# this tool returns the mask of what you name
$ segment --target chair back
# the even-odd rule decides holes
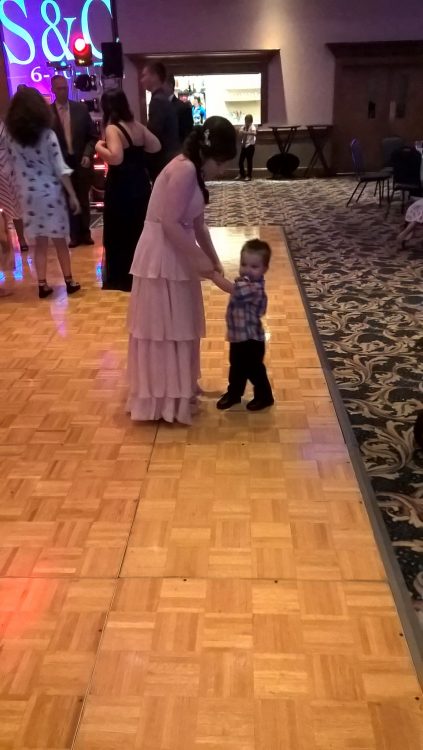
[[[364,171],[364,163],[362,150],[360,142],[356,139],[353,139],[350,144],[351,153],[354,171],[357,176],[363,175]]]
[[[382,140],[382,149],[383,167],[385,168],[392,167],[392,155],[398,150],[405,146],[404,139],[398,136],[394,136],[390,137],[387,137]]]
[[[392,162],[394,183],[399,184],[410,185],[421,188],[421,169],[422,155],[413,147],[406,146],[396,151],[392,154]]]

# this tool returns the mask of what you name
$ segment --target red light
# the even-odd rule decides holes
[[[76,67],[87,67],[92,65],[92,49],[91,45],[87,43],[83,37],[76,37],[72,43],[72,51],[74,58]]]
[[[76,39],[75,40],[73,44],[73,50],[75,53],[82,54],[86,51],[88,46],[84,38],[81,37]]]

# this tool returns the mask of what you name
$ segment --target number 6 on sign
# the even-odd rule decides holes
[[[42,74],[38,71],[40,71],[40,66],[35,66],[31,71],[30,77],[33,82],[38,83],[42,80]]]

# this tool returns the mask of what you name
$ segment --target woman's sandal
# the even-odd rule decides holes
[[[39,292],[39,298],[43,299],[48,297],[49,296],[53,293],[53,288],[48,285],[45,280],[39,282],[38,286]]]
[[[68,295],[71,295],[77,292],[81,289],[81,285],[78,282],[74,281],[72,277],[65,277],[65,280],[67,292]]]

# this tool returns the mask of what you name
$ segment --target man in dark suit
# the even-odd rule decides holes
[[[171,73],[167,76],[165,89],[167,90],[170,102],[174,107],[177,113],[180,145],[182,147],[186,138],[191,132],[194,126],[193,120],[192,107],[191,103],[188,101],[184,101],[175,95],[175,78]]]
[[[52,90],[55,97],[55,101],[52,106],[53,118],[53,127],[58,138],[65,161],[73,170],[71,179],[81,207],[81,213],[77,215],[70,214],[70,247],[94,244],[90,231],[90,213],[89,194],[92,178],[92,164],[95,145],[98,138],[94,124],[84,103],[69,100],[68,82],[62,75],[54,75],[51,80]]]
[[[177,112],[169,100],[169,96],[165,89],[166,77],[166,68],[161,62],[148,62],[144,67],[141,78],[142,83],[145,89],[151,92],[151,97],[147,127],[160,141],[162,147],[160,152],[149,155],[148,164],[151,179],[154,181],[164,167],[180,150],[179,130]]]

